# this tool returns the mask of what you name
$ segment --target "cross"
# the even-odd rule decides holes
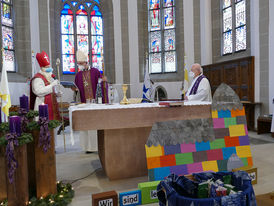
[[[90,84],[86,81],[84,81],[85,88],[86,87]]]
[[[45,59],[49,62],[48,56],[44,56],[44,60]]]

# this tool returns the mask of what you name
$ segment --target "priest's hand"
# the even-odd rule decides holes
[[[107,78],[108,77],[104,76],[102,77],[102,81],[103,81],[107,82]]]

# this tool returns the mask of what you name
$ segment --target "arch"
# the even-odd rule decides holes
[[[167,91],[166,90],[163,86],[160,85],[156,87],[154,95],[154,101],[159,101],[168,99]]]

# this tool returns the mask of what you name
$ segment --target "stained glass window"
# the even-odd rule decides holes
[[[149,69],[150,73],[155,73],[176,72],[176,50],[175,25],[175,0],[148,0],[148,14],[149,46]]]
[[[2,58],[8,72],[9,71],[14,72],[15,70],[15,62],[14,33],[13,13],[13,4],[12,0],[1,0],[1,21],[2,41],[2,47],[4,50],[2,54],[1,53]]]
[[[88,54],[89,56],[90,65],[98,69],[102,72],[104,68],[103,67],[103,60],[104,62],[103,53],[103,21],[102,14],[100,10],[100,0],[92,0],[83,2],[82,0],[62,0],[63,4],[63,8],[61,12],[61,34],[62,52],[63,74],[74,74],[77,72],[76,51],[81,50]]]
[[[230,54],[234,52],[241,51],[246,49],[246,4],[245,0],[221,0],[223,4],[222,8],[223,26],[223,48],[222,53],[223,55],[228,54]]]

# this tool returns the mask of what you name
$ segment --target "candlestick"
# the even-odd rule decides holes
[[[25,109],[27,111],[29,111],[29,103],[28,96],[24,95],[20,97],[20,108]]]
[[[17,116],[12,116],[10,117],[9,118],[9,125],[10,133],[17,133],[18,136],[21,136],[21,117]]]
[[[48,105],[46,104],[41,104],[43,105],[39,105],[39,117],[44,117],[48,118]]]

